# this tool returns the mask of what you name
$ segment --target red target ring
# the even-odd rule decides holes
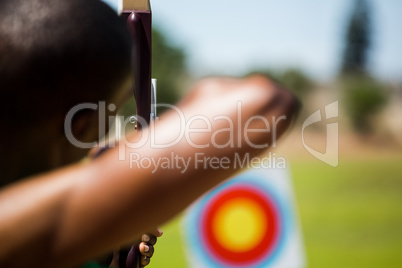
[[[263,258],[270,254],[277,244],[280,224],[277,208],[270,198],[265,195],[258,190],[250,187],[234,187],[226,190],[220,193],[214,198],[210,202],[205,211],[203,225],[202,223],[206,246],[221,262],[233,264],[242,265],[258,262]],[[223,243],[219,233],[216,230],[216,220],[221,210],[232,202],[236,202],[236,204],[246,203],[256,207],[258,211],[261,211],[259,219],[263,221],[256,224],[262,225],[260,237],[246,249],[234,250]]]

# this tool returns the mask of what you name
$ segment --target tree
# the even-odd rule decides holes
[[[362,133],[374,132],[375,128],[372,124],[372,117],[387,103],[388,97],[387,93],[382,85],[371,76],[368,71],[369,52],[372,40],[371,39],[372,24],[371,17],[371,10],[367,0],[355,0],[353,8],[346,31],[342,65],[341,72],[343,86],[344,104],[347,112],[355,129]]]
[[[351,122],[356,130],[361,133],[369,133],[375,130],[370,119],[387,103],[388,97],[387,93],[381,84],[371,78],[355,77],[357,78],[349,78],[345,84],[344,101],[345,107],[351,121]]]
[[[369,54],[369,50],[371,45],[371,10],[367,1],[368,0],[355,0],[354,7],[350,18],[345,37],[345,43],[343,56],[343,60],[341,68],[341,74],[365,74],[367,71],[367,66]]]
[[[152,76],[158,79],[158,103],[165,103],[174,104],[180,97],[180,89],[182,89],[182,85],[181,83],[183,79],[187,74],[187,70],[185,64],[186,56],[182,49],[169,43],[167,39],[159,29],[153,27],[152,36],[153,41],[152,46],[153,53],[152,64]]]
[[[268,69],[257,69],[247,73],[245,76],[248,76],[254,74],[262,74],[267,76],[273,80],[282,84],[295,94],[299,99],[303,99],[307,97],[314,87],[314,83],[312,79],[304,72],[300,69],[296,68],[290,68],[283,70],[279,71]]]
[[[278,78],[278,80],[292,91],[297,97],[301,99],[306,98],[313,88],[314,84],[312,80],[308,77],[308,75],[301,70],[299,69],[292,68],[285,70]]]

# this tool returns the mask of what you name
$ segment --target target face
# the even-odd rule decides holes
[[[204,234],[206,247],[215,258],[221,262],[236,265],[249,265],[250,263],[257,262],[270,253],[277,243],[280,229],[280,218],[273,202],[266,196],[258,190],[248,186],[243,187],[235,186],[227,189],[221,192],[211,199],[209,204],[206,208],[202,226],[202,230]]]
[[[190,267],[269,267],[281,253],[289,227],[289,221],[284,204],[272,188],[258,177],[245,175],[222,185],[199,201],[190,211],[186,224],[188,233],[187,237],[191,244],[192,257],[201,261],[195,266]]]

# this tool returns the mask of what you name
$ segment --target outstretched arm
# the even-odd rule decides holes
[[[214,186],[238,172],[237,167],[219,168],[208,164],[208,159],[212,158],[233,160],[249,153],[251,158],[266,150],[271,141],[282,134],[290,124],[298,103],[291,94],[263,77],[255,76],[245,79],[215,78],[201,81],[178,105],[180,112],[171,110],[163,115],[155,125],[128,136],[120,142],[120,146],[109,151],[91,163],[77,164],[48,174],[44,174],[7,188],[0,192],[0,263],[9,267],[19,266],[26,267],[33,264],[45,267],[68,267],[132,241],[141,234],[147,232],[148,227],[162,224],[182,210],[198,197]],[[186,161],[187,167],[185,171],[179,167],[165,168],[155,166],[158,160],[171,159],[172,155],[177,156]],[[176,140],[173,147],[160,148],[154,145],[169,144]],[[46,256],[46,263],[41,263],[42,256]],[[181,139],[176,139],[181,136],[182,131],[186,132]],[[138,215],[147,215],[139,220]],[[276,124],[281,116],[280,124]]]

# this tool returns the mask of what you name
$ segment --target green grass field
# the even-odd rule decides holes
[[[330,167],[316,161],[310,162],[292,161],[291,167],[303,232],[308,268],[354,267],[376,268],[383,267],[402,267],[402,156],[394,160],[385,159],[355,160],[341,161],[337,168]],[[164,267],[186,267],[185,253],[180,232],[180,216],[163,227],[164,235],[158,242],[155,255],[151,261],[151,268]]]

